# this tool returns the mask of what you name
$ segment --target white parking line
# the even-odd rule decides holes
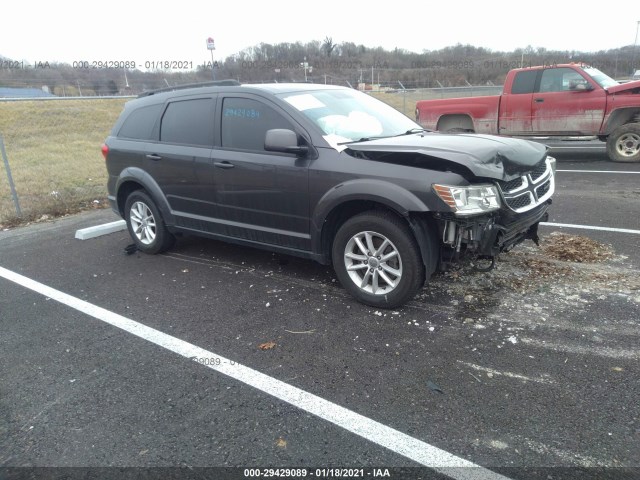
[[[582,145],[574,146],[558,146],[550,145],[550,149],[553,150],[567,149],[584,150],[590,150],[588,149],[597,150],[604,150],[607,148],[604,146],[586,146]]]
[[[255,388],[330,422],[387,449],[452,478],[463,480],[509,480],[508,478],[452,454],[310,393],[187,342],[57,290],[0,266],[0,276],[6,279],[88,315],[187,358],[220,358],[220,365],[202,365]]]
[[[635,349],[614,348],[601,345],[595,345],[591,346],[582,344],[566,344],[524,337],[519,338],[524,344],[539,348],[547,349],[558,352],[565,353],[572,353],[580,355],[595,355],[615,359],[636,360],[640,360],[640,352]]]
[[[555,171],[558,172],[564,172],[585,173],[607,173],[628,174],[640,174],[640,171],[613,171],[591,170],[578,170],[568,169],[570,170],[563,169],[559,169]]]
[[[499,376],[503,376],[527,382],[534,382],[546,384],[553,384],[556,382],[550,378],[544,377],[530,377],[523,375],[511,372],[505,371],[500,371],[492,368],[484,367],[479,365],[458,360],[457,362],[473,369],[477,371],[481,371],[489,374]]]
[[[569,228],[590,230],[603,231],[634,234],[640,234],[640,230],[606,227],[583,225],[569,224],[546,222],[540,222],[540,225],[557,227],[564,228]]]

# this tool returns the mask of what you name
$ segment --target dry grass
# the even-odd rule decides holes
[[[77,211],[90,205],[96,200],[103,204],[106,197],[106,171],[100,148],[123,107],[126,99],[92,99],[83,100],[0,102],[0,134],[3,138],[11,170],[23,213],[23,220],[28,220],[44,214],[57,215]],[[11,224],[17,221],[3,162],[0,162],[0,224]]]
[[[413,119],[415,118],[415,107],[417,101],[426,99],[424,92],[420,93],[418,92],[396,93],[375,92],[371,92],[370,95],[384,102]]]

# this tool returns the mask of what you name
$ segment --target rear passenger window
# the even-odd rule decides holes
[[[213,146],[214,127],[213,124],[214,113],[213,109],[214,101],[210,99],[199,99],[179,101],[173,102],[169,104],[162,118],[160,132],[160,142],[205,146]]]
[[[150,140],[153,129],[162,107],[162,103],[154,105],[143,107],[133,111],[125,120],[118,133],[118,137],[142,140]]]
[[[271,129],[293,129],[291,123],[271,107],[261,102],[252,99],[238,98],[225,98],[223,103],[221,127],[222,135],[222,146],[228,148],[234,148],[246,150],[263,151],[266,132]]]
[[[533,93],[536,79],[538,71],[524,71],[516,74],[512,87],[512,94],[520,94]]]

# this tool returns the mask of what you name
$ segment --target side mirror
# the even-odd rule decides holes
[[[585,82],[585,83],[580,82],[582,83],[573,83],[569,84],[570,90],[577,91],[592,91],[594,87],[590,84]]]
[[[308,152],[309,148],[306,146],[298,146],[298,136],[294,131],[287,129],[271,129],[266,132],[264,145],[265,151],[270,151],[295,154],[298,156],[303,156]]]

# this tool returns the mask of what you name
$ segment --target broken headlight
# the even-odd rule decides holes
[[[496,210],[500,208],[500,201],[497,189],[494,185],[488,184],[473,185],[465,187],[433,184],[433,188],[436,193],[447,205],[453,209],[456,215],[464,216],[480,214]]]

